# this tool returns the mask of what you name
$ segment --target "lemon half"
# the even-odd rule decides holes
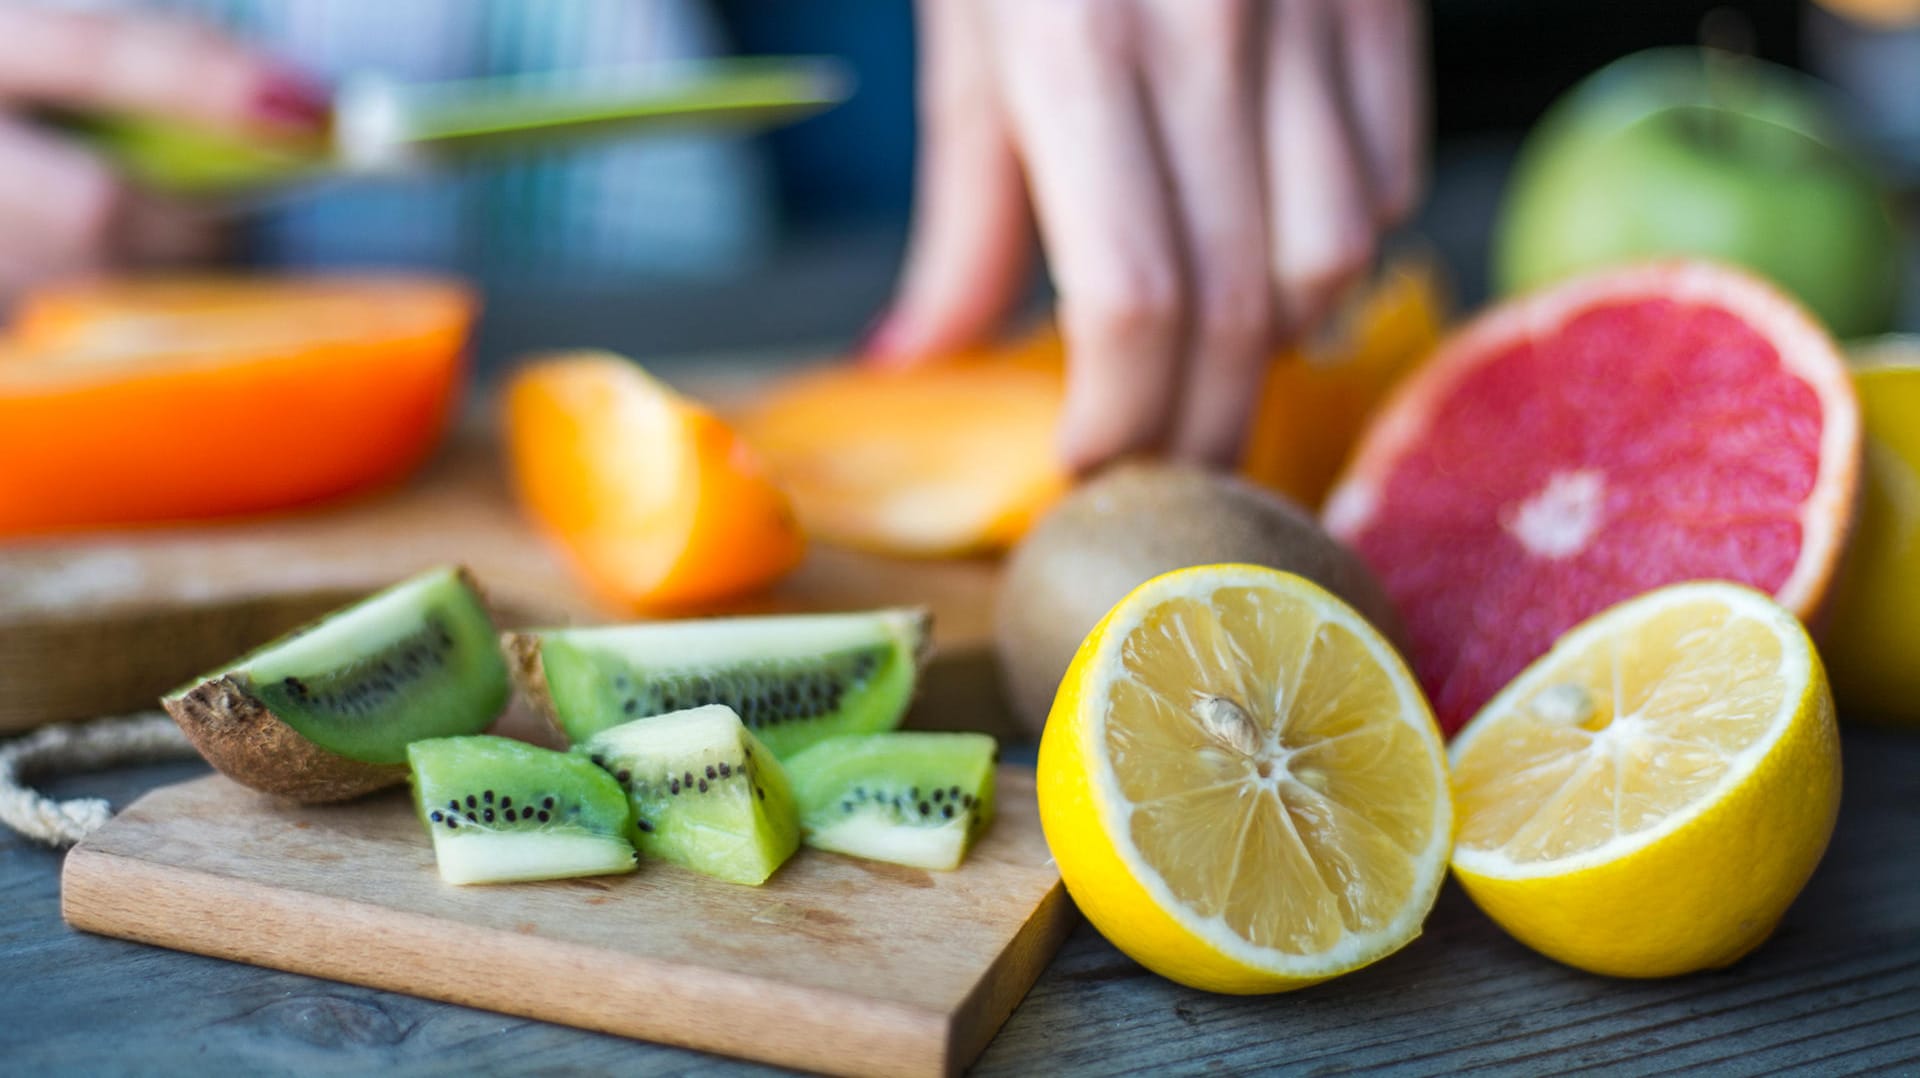
[[[1415,939],[1444,877],[1452,821],[1443,748],[1436,725],[1412,675],[1385,639],[1345,603],[1301,577],[1252,565],[1215,565],[1181,570],[1152,579],[1124,598],[1086,638],[1060,687],[1039,748],[1038,793],[1043,828],[1068,890],[1089,920],[1122,951],[1163,976],[1204,990],[1246,993],[1297,988],[1367,965]]]
[[[1593,972],[1642,978],[1725,966],[1764,941],[1811,874],[1832,833],[1840,796],[1840,757],[1832,700],[1819,659],[1800,622],[1764,594],[1730,583],[1690,583],[1667,587],[1615,606],[1573,629],[1496,697],[1462,731],[1451,748],[1454,800],[1460,818],[1453,868],[1472,899],[1510,934],[1549,957]]]

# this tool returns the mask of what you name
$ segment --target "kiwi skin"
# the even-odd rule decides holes
[[[1163,573],[1195,565],[1248,562],[1299,574],[1338,595],[1405,652],[1402,625],[1384,589],[1357,554],[1324,532],[1310,512],[1284,497],[1239,479],[1174,464],[1126,463],[1107,470],[1061,500],[1013,551],[1002,579],[996,613],[995,639],[1004,690],[1020,723],[1036,736],[1041,732],[1060,681],[1083,639],[1109,610],[1137,586]]]
[[[409,770],[405,762],[390,764],[371,763],[339,755],[309,740],[279,718],[252,690],[245,673],[232,673],[206,679],[186,692],[162,698],[162,706],[196,749],[218,771],[237,782],[258,791],[297,802],[315,804],[348,800],[407,781]],[[486,595],[469,570],[461,566],[456,575],[492,616]],[[336,610],[282,637],[281,641],[303,633],[340,612]]]
[[[544,719],[550,729],[561,738],[563,743],[568,740],[564,727],[560,724],[548,686],[541,654],[541,639],[537,633],[506,632],[500,635],[500,646],[507,659],[510,675],[521,697],[532,711]]]
[[[346,800],[405,781],[408,771],[406,764],[376,764],[353,760],[321,748],[290,728],[247,690],[243,677],[228,675],[204,682],[182,696],[163,701],[163,705],[202,756],[224,775],[257,790],[303,803],[320,803]]]

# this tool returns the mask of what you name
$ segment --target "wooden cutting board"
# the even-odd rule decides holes
[[[1057,949],[1074,917],[1039,831],[1030,770],[1008,766],[999,772],[1000,815],[959,870],[941,874],[803,850],[761,888],[722,883],[655,861],[629,876],[488,887],[451,887],[438,881],[428,838],[402,792],[338,806],[294,806],[275,802],[215,775],[146,794],[67,855],[62,878],[62,913],[78,929],[587,1028],[825,1072],[864,1075],[958,1074],[984,1047]]]
[[[581,1026],[814,1069],[863,1074],[951,1074],[977,1055],[1056,949],[1071,916],[1038,828],[1029,771],[1002,773],[1003,816],[959,871],[928,874],[804,851],[764,889],[733,887],[652,863],[630,878],[456,890],[437,881],[427,838],[400,795],[340,807],[302,808],[273,803],[217,776],[149,793],[67,856],[62,903],[69,922],[85,930]],[[624,614],[595,605],[515,512],[493,445],[469,432],[404,488],[343,505],[260,520],[0,544],[0,736],[46,722],[152,708],[160,693],[348,600],[431,565],[460,561],[476,571],[503,627],[616,620]],[[1018,734],[1002,704],[989,648],[996,566],[989,562],[903,562],[819,546],[775,591],[719,612],[854,609],[909,603],[934,609],[934,651],[907,725]],[[537,738],[541,730],[519,711],[503,719],[504,732]]]

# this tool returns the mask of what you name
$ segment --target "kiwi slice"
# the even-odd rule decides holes
[[[478,735],[419,740],[406,747],[416,807],[431,835],[440,876],[450,884],[513,882],[632,872],[638,856],[628,837],[633,816],[624,792],[606,773],[575,756],[496,736]]]
[[[333,613],[167,695],[161,703],[209,762],[236,781],[266,792],[306,802],[341,800],[402,781],[409,744],[418,739],[475,733],[489,726],[503,709],[509,692],[507,672],[487,610],[468,572],[448,566],[426,572]]]
[[[636,845],[643,852],[729,882],[760,885],[799,847],[799,820],[789,781],[778,760],[749,732],[737,714],[724,705],[710,705],[626,722],[601,732],[573,749],[610,774],[626,792],[633,805]]]
[[[570,741],[577,744],[610,727],[637,718],[712,704],[729,706],[768,749],[782,758],[828,736],[888,730],[898,726],[910,701],[929,636],[930,615],[922,609],[893,609],[862,613],[723,618],[510,634],[505,642],[524,692]]]
[[[991,736],[973,733],[896,732],[873,735],[842,736],[822,741],[786,761],[800,809],[805,842],[810,846],[848,855],[930,869],[955,869],[993,816],[996,743]]]

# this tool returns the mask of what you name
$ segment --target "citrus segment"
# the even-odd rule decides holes
[[[1755,585],[1803,616],[1813,614],[1825,594],[1852,512],[1860,440],[1858,407],[1843,364],[1826,334],[1773,288],[1736,270],[1700,263],[1664,263],[1598,274],[1496,308],[1467,327],[1399,388],[1366,437],[1327,507],[1326,522],[1376,569],[1407,621],[1415,664],[1444,728],[1453,731],[1566,628],[1614,602],[1676,580],[1722,578]]]
[[[515,488],[524,509],[559,546],[588,585],[616,606],[639,609],[680,608],[727,600],[768,584],[796,566],[805,548],[790,506],[754,452],[721,420],[619,356],[582,352],[540,359],[515,377],[505,396],[507,449]]]
[[[1412,940],[1437,891],[1452,825],[1438,733],[1410,675],[1378,632],[1332,595],[1297,576],[1259,567],[1226,565],[1182,570],[1153,579],[1122,600],[1088,638],[1065,678],[1043,736],[1038,767],[1042,825],[1068,888],[1090,920],[1122,950],[1167,977],[1210,990],[1248,992],[1295,988],[1367,964]]]
[[[1341,334],[1283,351],[1272,361],[1249,429],[1240,469],[1250,479],[1315,508],[1322,503],[1370,417],[1392,386],[1432,352],[1442,333],[1445,310],[1436,270],[1423,260],[1407,258],[1390,265],[1360,296]]]
[[[1063,351],[1056,335],[1044,330],[1023,342],[911,369],[843,367],[805,373],[778,385],[741,417],[744,429],[788,488],[807,531],[835,543],[907,556],[933,556],[1004,548],[1022,536],[1033,519],[1067,489],[1067,477],[1053,450],[1054,430],[1063,397]]]
[[[1799,621],[1759,592],[1722,582],[1670,586],[1614,608],[1577,628],[1493,700],[1452,747],[1453,791],[1460,822],[1453,866],[1471,896],[1513,935],[1551,957],[1597,972],[1628,976],[1657,976],[1723,965],[1764,939],[1810,874],[1830,835],[1838,803],[1839,767],[1832,703],[1816,656]]]

